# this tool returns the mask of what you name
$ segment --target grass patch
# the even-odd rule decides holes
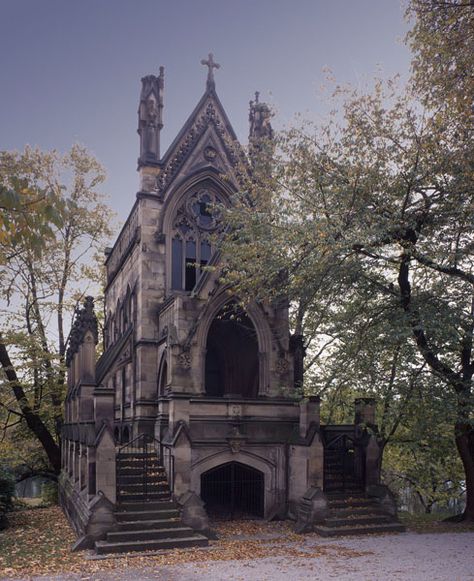
[[[458,523],[446,522],[442,520],[451,515],[441,513],[435,514],[413,514],[406,512],[398,512],[399,519],[407,528],[407,530],[420,533],[449,533],[474,531],[474,524],[460,522]]]

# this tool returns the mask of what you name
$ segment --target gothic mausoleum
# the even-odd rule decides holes
[[[60,480],[60,502],[79,538],[75,548],[94,547],[98,553],[206,545],[215,519],[252,518],[294,518],[298,531],[317,530],[322,534],[335,534],[342,531],[335,523],[338,509],[355,511],[351,517],[370,530],[397,530],[392,496],[379,482],[379,450],[375,435],[373,399],[357,400],[354,425],[320,426],[318,398],[302,398],[295,386],[302,382],[303,337],[290,335],[287,303],[252,304],[243,310],[238,301],[219,281],[219,254],[214,246],[221,225],[216,205],[229,205],[238,188],[235,153],[236,136],[215,89],[214,70],[219,67],[211,56],[201,62],[209,68],[204,94],[163,157],[160,151],[160,133],[163,127],[164,71],[143,78],[138,111],[140,188],[130,214],[113,247],[106,250],[105,327],[102,356],[96,361],[98,329],[91,297],[75,315],[67,356],[68,386],[62,442],[63,469]],[[250,103],[250,143],[271,137],[270,109],[257,98]]]

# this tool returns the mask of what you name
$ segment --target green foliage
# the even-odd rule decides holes
[[[42,485],[41,494],[42,500],[46,505],[57,504],[58,500],[58,486],[56,482],[47,482]]]
[[[111,233],[111,211],[103,202],[103,196],[99,191],[105,179],[104,169],[82,146],[74,145],[64,156],[55,151],[45,152],[27,146],[23,152],[0,152],[0,189],[6,209],[0,229],[5,225],[4,235],[0,235],[0,352],[3,372],[0,376],[0,430],[6,433],[5,443],[21,444],[19,450],[34,449],[27,441],[35,436],[39,439],[50,463],[57,471],[59,455],[58,440],[61,427],[65,390],[65,358],[67,331],[74,308],[84,295],[97,293],[102,279],[102,268],[99,257]],[[37,464],[36,460],[26,458],[26,465]]]
[[[410,509],[428,513],[434,510],[448,512],[453,509],[451,505],[454,500],[461,501],[465,488],[463,467],[456,450],[456,445],[452,426],[456,419],[456,402],[453,392],[444,393],[442,384],[432,383],[415,392],[411,403],[396,433],[385,449],[383,470],[385,480],[401,498],[408,492],[412,500],[408,503]]]
[[[379,400],[380,440],[385,444],[401,433],[414,442],[423,466],[438,465],[434,472],[438,482],[442,472],[454,479],[455,469],[422,453],[425,436],[421,414],[431,417],[436,402],[418,396],[435,392],[446,414],[439,423],[455,431],[438,446],[452,462],[454,434],[466,474],[474,482],[473,390],[474,278],[472,255],[474,247],[474,147],[472,115],[474,99],[474,8],[455,1],[413,0],[407,12],[415,21],[409,37],[414,56],[412,81],[404,88],[396,78],[385,82],[377,78],[369,93],[336,86],[332,95],[334,110],[326,124],[318,126],[305,122],[279,135],[275,141],[271,167],[266,156],[260,165],[253,158],[252,173],[241,171],[242,187],[232,208],[222,210],[230,225],[222,247],[225,265],[223,279],[245,300],[272,301],[286,295],[291,302],[294,331],[305,335],[307,343],[305,390],[327,397],[323,411],[328,421],[345,420],[350,414],[346,398],[373,393]],[[393,462],[407,462],[407,447],[392,453]],[[474,519],[474,490],[469,491],[469,513]],[[426,493],[429,482],[419,484]]]
[[[0,469],[0,529],[5,528],[7,524],[7,519],[6,515],[7,511],[11,509],[12,505],[13,497],[15,493],[15,484],[14,480],[10,474]]]

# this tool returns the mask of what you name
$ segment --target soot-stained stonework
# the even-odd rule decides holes
[[[212,234],[222,227],[214,203],[229,205],[238,188],[235,167],[236,136],[216,92],[214,74],[217,66],[211,54],[203,63],[208,69],[205,92],[168,151],[160,158],[160,132],[163,126],[164,71],[143,78],[138,112],[140,145],[139,165],[140,188],[129,217],[112,248],[106,251],[104,352],[96,363],[97,324],[89,297],[74,323],[68,353],[68,390],[62,447],[61,503],[86,547],[107,538],[135,501],[183,504],[182,516],[196,529],[208,530],[207,513],[231,519],[240,515],[297,517],[301,500],[308,489],[323,490],[331,478],[338,478],[324,462],[329,433],[334,451],[342,435],[349,452],[357,456],[357,468],[364,478],[355,481],[355,467],[346,479],[363,490],[366,480],[378,485],[376,441],[355,426],[342,426],[336,434],[319,425],[319,399],[302,399],[301,390],[304,348],[303,337],[290,337],[287,303],[251,304],[244,310],[219,279],[219,257]],[[250,107],[250,140],[255,149],[259,139],[272,139],[270,108],[256,97]],[[363,426],[372,402],[358,402],[358,424]],[[147,467],[132,462],[145,459],[155,464],[155,479],[146,483]],[[129,462],[135,472],[125,475]]]

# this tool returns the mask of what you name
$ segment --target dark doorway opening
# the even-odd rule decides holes
[[[258,342],[255,328],[252,322],[243,309],[234,303],[229,303],[218,313],[211,325],[208,335],[206,349],[205,374],[205,389],[208,396],[216,397],[229,396],[252,398],[257,398],[259,386],[259,355]]]
[[[211,518],[219,520],[227,520],[264,517],[264,474],[258,470],[237,462],[231,462],[210,470],[201,476],[201,497],[205,504],[207,512]]]
[[[364,490],[365,478],[364,462],[365,458],[364,450],[351,434],[331,434],[328,430],[325,434],[324,463],[324,491],[329,494],[362,492]]]

